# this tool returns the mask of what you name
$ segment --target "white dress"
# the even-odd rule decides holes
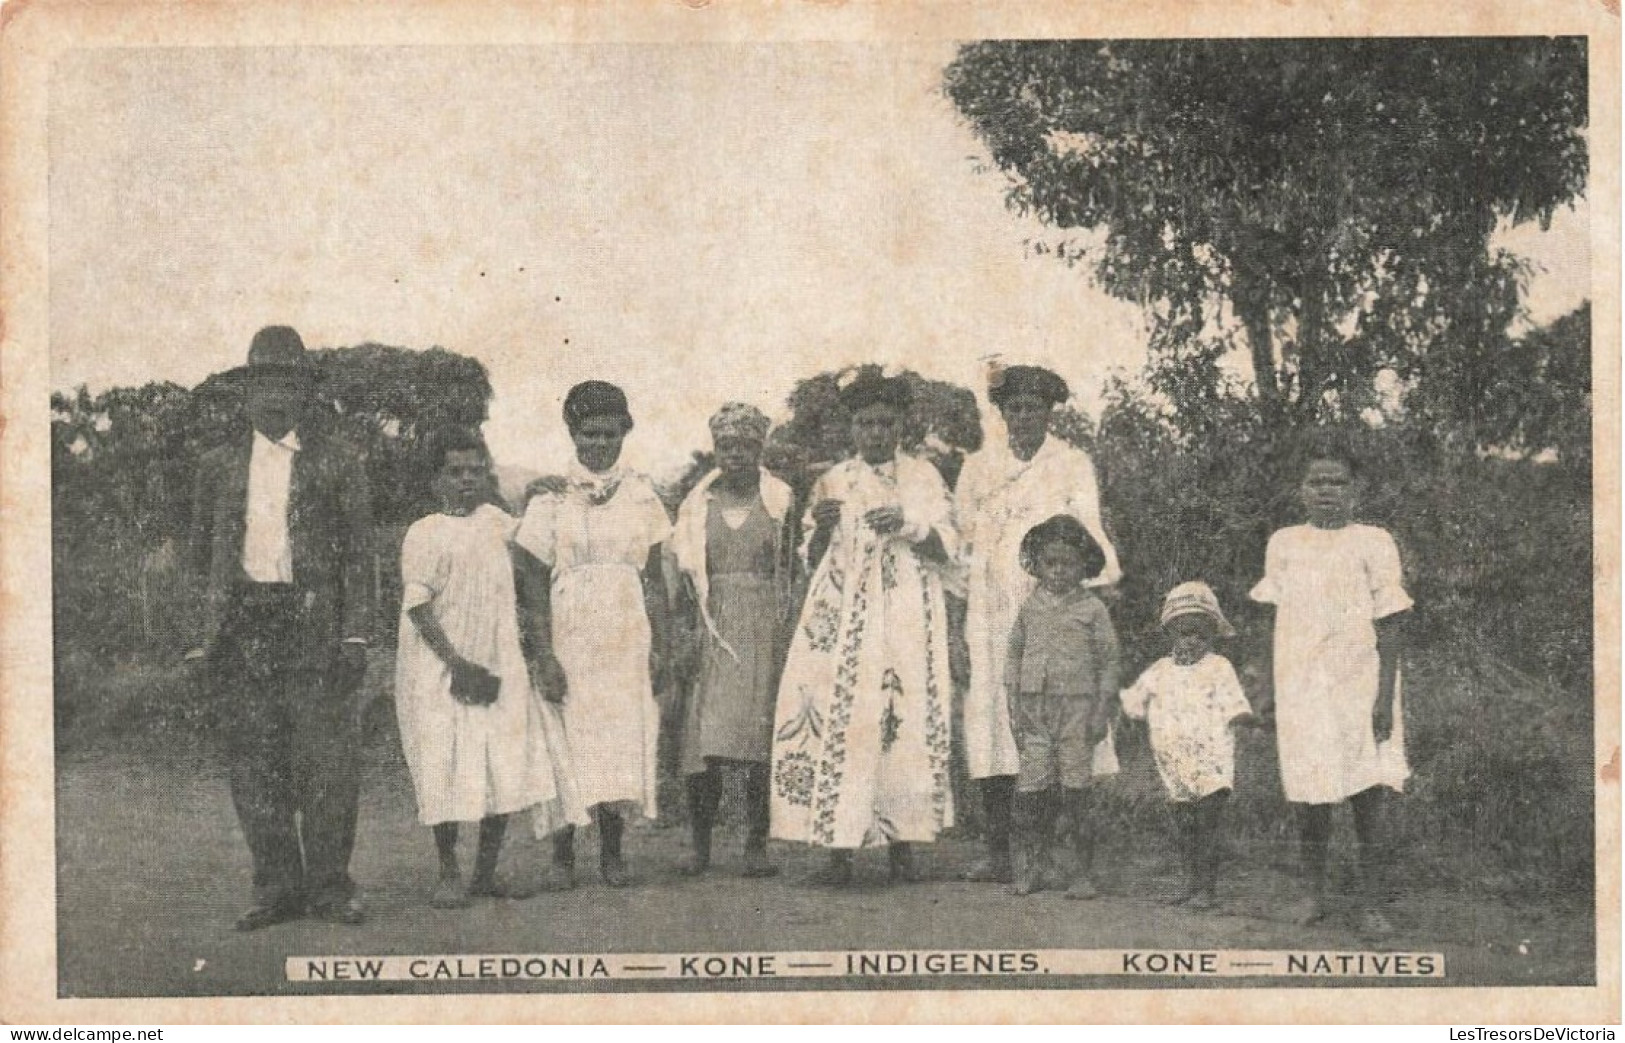
[[[1231,663],[1221,655],[1210,653],[1194,664],[1182,665],[1167,656],[1153,664],[1121,695],[1122,709],[1127,717],[1147,720],[1154,759],[1171,801],[1190,802],[1234,786],[1235,741],[1230,722],[1251,710]]]
[[[1288,801],[1313,804],[1337,803],[1379,784],[1399,791],[1410,774],[1405,755],[1401,688],[1396,682],[1391,738],[1378,745],[1371,726],[1380,673],[1374,621],[1409,608],[1413,603],[1405,591],[1398,548],[1386,530],[1361,524],[1326,530],[1302,524],[1277,531],[1268,543],[1264,576],[1250,593],[1254,600],[1275,605],[1274,658],[1276,725],[1283,788]]]
[[[972,670],[962,713],[968,773],[974,779],[1019,774],[1019,761],[1003,685],[1008,638],[1018,613],[1037,581],[1020,566],[1020,542],[1032,527],[1056,515],[1069,515],[1080,521],[1106,554],[1105,569],[1089,586],[1111,585],[1122,578],[1117,555],[1103,528],[1096,473],[1088,454],[1050,435],[1030,460],[1021,462],[1004,443],[990,446],[967,459],[956,493],[957,518],[963,542],[961,556],[967,600],[966,636]]]
[[[515,541],[552,569],[551,602],[553,649],[565,673],[568,689],[562,715],[574,762],[578,790],[586,807],[607,805],[656,817],[656,753],[660,721],[649,672],[651,632],[644,601],[641,573],[653,547],[667,540],[671,523],[648,478],[634,474],[594,475],[575,465],[568,492],[532,497]],[[601,504],[593,501],[613,487],[613,492]]]
[[[841,520],[812,578],[780,684],[775,717],[771,827],[774,838],[845,850],[895,841],[929,842],[954,822],[950,778],[951,703],[946,620],[940,575],[911,546],[934,529],[951,557],[956,540],[947,490],[933,464],[902,455],[877,468],[855,459],[839,463],[819,479],[810,501],[842,500]],[[903,532],[882,538],[861,521],[868,509],[901,505],[905,520]]]
[[[399,628],[395,692],[402,741],[423,823],[466,822],[534,807],[538,824],[586,820],[573,789],[559,715],[532,690],[520,643],[509,540],[518,522],[497,508],[485,504],[463,518],[435,513],[411,525],[402,548],[403,605]],[[450,695],[450,670],[422,638],[407,612],[426,603],[461,656],[493,672],[501,680],[497,701],[487,706],[466,706]]]

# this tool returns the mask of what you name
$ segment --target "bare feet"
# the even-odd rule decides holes
[[[1185,905],[1198,895],[1198,888],[1192,884],[1188,884],[1164,899],[1164,904],[1171,906]]]
[[[604,883],[611,888],[624,888],[630,886],[632,881],[626,863],[620,860],[612,860],[601,863],[600,874]]]
[[[962,879],[967,882],[980,883],[1012,883],[1013,875],[1009,859],[987,858],[978,862],[963,874]]]
[[[554,862],[549,868],[544,879],[544,888],[549,891],[567,891],[574,890],[578,885],[575,871],[573,866]]]
[[[1373,908],[1365,911],[1360,918],[1359,930],[1362,935],[1373,938],[1387,938],[1394,933],[1393,925],[1381,911]]]
[[[460,876],[443,876],[437,883],[430,900],[431,906],[442,909],[456,909],[465,908],[470,905],[470,891]]]
[[[471,883],[467,891],[471,897],[521,901],[534,897],[537,889],[516,883],[499,876],[494,875],[487,877],[477,877]]]
[[[892,883],[915,883],[920,881],[921,877],[913,857],[912,849],[906,844],[894,843],[888,847],[889,878]]]
[[[1292,907],[1289,915],[1291,922],[1299,926],[1309,926],[1321,922],[1325,917],[1325,911],[1319,897],[1310,896],[1302,899]]]
[[[829,860],[812,875],[812,882],[819,885],[841,887],[851,885],[853,878],[853,865],[850,852],[842,851],[832,851]]]
[[[1099,893],[1097,886],[1091,875],[1086,873],[1079,873],[1073,880],[1065,893],[1066,898],[1076,900],[1092,900],[1098,897]]]
[[[779,875],[779,868],[769,861],[765,850],[753,848],[747,848],[745,852],[745,858],[742,876],[749,878],[769,878]]]

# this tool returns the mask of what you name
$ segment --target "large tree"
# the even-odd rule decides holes
[[[1071,260],[1088,259],[1107,292],[1146,305],[1153,319],[1153,380],[1176,401],[1224,392],[1218,359],[1239,342],[1246,344],[1259,414],[1271,421],[1354,414],[1374,403],[1372,377],[1390,367],[1412,388],[1441,387],[1498,364],[1524,276],[1517,258],[1490,246],[1499,222],[1543,221],[1585,189],[1588,56],[1580,38],[1406,39],[1082,41],[995,41],[966,44],[945,72],[945,90],[1010,179],[1007,203],[1061,230],[1092,230],[1096,235],[1038,244]],[[1456,399],[1444,394],[1417,401],[1444,410]]]

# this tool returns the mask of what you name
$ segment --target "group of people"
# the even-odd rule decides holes
[[[932,842],[955,821],[949,750],[960,738],[985,819],[986,858],[965,874],[1024,895],[1054,887],[1077,899],[1095,898],[1093,784],[1117,771],[1114,732],[1121,716],[1142,719],[1179,828],[1186,882],[1175,901],[1213,907],[1239,726],[1275,726],[1285,797],[1296,805],[1309,888],[1295,916],[1306,924],[1324,917],[1331,809],[1350,801],[1360,844],[1364,928],[1387,932],[1375,884],[1383,861],[1382,794],[1406,780],[1398,664],[1408,601],[1393,537],[1354,520],[1361,466],[1345,445],[1329,442],[1307,454],[1299,487],[1308,522],[1275,533],[1252,599],[1274,610],[1273,688],[1251,706],[1217,641],[1235,634],[1211,588],[1195,580],[1168,591],[1160,614],[1169,652],[1125,687],[1108,592],[1121,577],[1088,454],[1048,434],[1052,411],[1070,396],[1060,376],[1035,366],[1008,366],[988,386],[1008,437],[969,458],[953,492],[934,463],[898,450],[911,399],[907,381],[864,366],[840,381],[853,450],[800,494],[760,465],[771,421],[753,406],[728,402],[709,420],[716,463],[670,517],[648,478],[622,466],[621,447],[634,422],[623,391],[600,380],[575,385],[562,408],[576,454],[565,473],[533,482],[518,517],[495,501],[490,457],[476,430],[443,431],[430,441],[437,510],[410,526],[401,551],[402,604],[395,684],[397,714],[422,822],[432,828],[441,870],[430,901],[446,908],[530,891],[496,873],[509,816],[523,810],[553,846],[548,888],[577,887],[575,830],[597,824],[601,880],[614,888],[632,882],[622,844],[628,815],[654,816],[662,694],[691,678],[682,708],[681,756],[692,834],[682,873],[707,873],[726,771],[742,773],[747,820],[743,876],[775,876],[769,838],[827,849],[818,880],[837,887],[853,879],[855,851],[884,845],[893,881],[914,880],[913,845]],[[200,478],[199,561],[207,560],[219,627],[197,654],[244,705],[231,785],[255,864],[256,903],[238,923],[247,930],[308,913],[346,923],[363,917],[346,870],[354,813],[353,728],[316,705],[360,681],[354,664],[368,621],[345,552],[365,520],[365,479],[347,450],[304,442],[291,401],[309,379],[297,333],[275,326],[256,336],[248,365],[251,436],[228,450],[231,474]],[[458,865],[458,824],[479,823],[472,873]],[[953,663],[967,651],[968,686],[957,714]],[[1071,857],[1053,851],[1061,818],[1070,821]],[[344,463],[304,469],[312,450]]]

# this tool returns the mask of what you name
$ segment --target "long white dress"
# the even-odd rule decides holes
[[[649,672],[651,633],[640,578],[651,548],[667,540],[671,522],[649,479],[637,474],[594,475],[578,465],[572,468],[570,488],[564,493],[532,497],[515,541],[552,569],[551,603],[553,646],[569,687],[562,711],[581,799],[588,808],[604,805],[656,817],[658,714]]]
[[[1313,804],[1337,803],[1378,784],[1400,791],[1410,773],[1405,754],[1401,692],[1396,682],[1391,738],[1378,745],[1371,726],[1379,679],[1379,659],[1374,621],[1410,608],[1413,602],[1404,589],[1400,555],[1389,532],[1366,524],[1326,530],[1303,524],[1275,532],[1267,544],[1265,575],[1250,593],[1254,600],[1275,605],[1274,664],[1276,728],[1283,788],[1288,801]]]
[[[1019,760],[1003,686],[1008,639],[1018,612],[1037,582],[1020,564],[1020,543],[1030,528],[1058,514],[1076,517],[1107,555],[1105,568],[1088,586],[1112,585],[1122,578],[1116,551],[1104,532],[1096,474],[1088,454],[1050,435],[1028,462],[1016,458],[1006,442],[990,445],[967,460],[956,493],[957,516],[963,541],[961,556],[967,600],[966,639],[970,654],[971,674],[963,710],[963,730],[969,776],[976,779],[1018,774]]]
[[[917,554],[911,544],[935,529],[951,557],[956,540],[948,491],[936,469],[927,461],[901,455],[877,469],[855,458],[836,465],[816,482],[810,503],[832,498],[843,502],[841,520],[813,576],[781,681],[775,717],[771,825],[773,837],[824,847],[848,849],[894,841],[929,842],[954,821],[949,774],[951,705],[946,621],[940,573]],[[861,522],[867,510],[900,504],[905,516],[904,532],[883,538]]]
[[[518,521],[488,504],[461,518],[435,513],[411,525],[402,547],[403,602],[399,630],[395,684],[398,724],[423,823],[464,822],[534,807],[538,826],[587,820],[575,792],[559,715],[533,691],[520,644],[509,541]],[[468,706],[451,697],[449,669],[422,638],[407,612],[426,603],[461,656],[493,672],[501,681],[496,702],[486,706]]]

